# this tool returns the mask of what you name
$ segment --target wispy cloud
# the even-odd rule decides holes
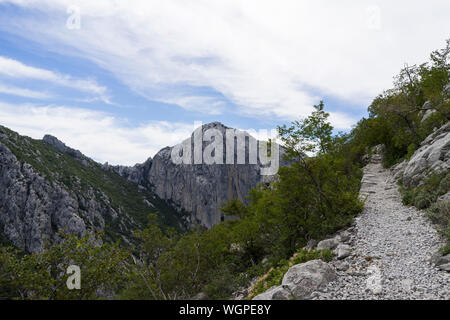
[[[107,93],[107,88],[98,84],[94,79],[80,79],[64,74],[23,64],[22,62],[6,57],[0,56],[0,75],[1,75],[13,78],[38,80],[51,82],[57,85],[67,87],[94,95],[106,103],[110,103]],[[11,94],[16,94],[24,96],[28,93],[28,97],[37,98],[40,96],[34,94],[30,91],[16,90],[10,88],[9,90]],[[3,92],[8,93],[6,87]]]
[[[202,96],[185,96],[181,97],[169,98],[154,99],[169,104],[174,104],[179,106],[186,110],[199,112],[212,115],[218,115],[224,112],[226,108],[226,102],[218,99],[214,97]]]
[[[4,85],[0,82],[0,93],[11,95],[19,96],[27,98],[40,99],[48,99],[53,96],[48,93],[37,91],[11,86]]]

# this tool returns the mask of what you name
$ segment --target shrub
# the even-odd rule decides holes
[[[432,205],[428,211],[427,210],[427,215],[433,223],[437,224],[440,232],[447,240],[447,244],[440,250],[443,255],[450,253],[450,202],[446,202],[442,201],[443,202],[438,202]]]
[[[426,191],[420,191],[416,196],[414,200],[414,206],[418,208],[419,209],[424,209],[428,208],[431,204],[433,200],[433,198],[431,194]]]
[[[438,202],[433,204],[427,212],[427,216],[429,217],[432,222],[442,227],[443,228],[448,228],[450,221],[450,202],[446,202],[442,201],[443,202]]]

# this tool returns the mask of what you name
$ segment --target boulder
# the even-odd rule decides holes
[[[395,175],[398,179],[401,179],[405,187],[417,186],[428,175],[433,172],[444,172],[450,170],[450,122],[448,122],[425,139],[418,150],[417,150],[406,164],[398,165],[397,171]]]
[[[344,231],[339,234],[341,242],[346,242],[350,240],[351,236],[350,232],[346,231]]]
[[[292,295],[291,294],[289,290],[290,289],[285,286],[281,285],[282,286],[275,286],[271,288],[265,292],[258,295],[253,298],[252,300],[286,300],[290,299]]]
[[[327,239],[320,241],[317,246],[317,250],[322,250],[327,249],[332,250],[336,248],[339,244],[340,238],[334,237],[336,238]]]
[[[351,254],[351,248],[349,245],[343,244],[339,244],[335,250],[335,254],[337,255],[337,259],[341,260],[347,257]]]
[[[320,260],[312,260],[305,263],[296,265],[290,268],[283,278],[282,282],[282,286],[290,292],[295,299],[301,300],[310,298],[311,293],[327,285],[331,281],[335,280],[337,276],[333,268],[328,264]]]

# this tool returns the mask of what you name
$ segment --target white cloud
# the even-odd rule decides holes
[[[17,87],[4,85],[0,82],[0,93],[19,96],[28,98],[39,99],[47,99],[51,97],[51,95],[47,93],[38,91],[31,90],[23,88],[19,88]]]
[[[179,123],[172,123],[161,121],[153,121],[134,127],[127,126],[125,120],[118,119],[108,114],[85,109],[61,106],[16,105],[0,102],[0,124],[18,132],[23,135],[27,135],[36,139],[41,139],[46,134],[52,134],[72,148],[78,149],[87,156],[91,157],[97,161],[102,163],[107,161],[111,164],[132,165],[138,162],[142,162],[164,147],[174,145],[189,136],[193,130],[193,124]]]
[[[109,99],[107,95],[107,88],[98,84],[95,80],[89,79],[78,79],[71,76],[62,74],[48,70],[34,67],[26,65],[19,61],[5,57],[0,56],[0,74],[14,78],[21,78],[46,81],[54,83],[58,85],[68,87],[95,95],[101,98],[104,102],[109,103]],[[36,98],[39,96],[29,91],[11,90],[17,93],[10,92],[11,94],[15,94],[32,97]]]
[[[190,97],[198,97],[202,87],[212,89],[239,106],[238,112],[248,115],[261,115],[289,119],[308,115],[321,96],[331,96],[365,108],[373,97],[391,85],[392,78],[404,63],[420,63],[426,60],[430,51],[442,47],[450,29],[450,1],[428,0],[425,11],[423,1],[389,0],[336,1],[332,0],[305,1],[293,0],[196,0],[88,1],[64,0],[58,1],[42,0],[14,1],[14,3],[44,14],[25,18],[1,16],[5,21],[0,28],[43,43],[48,49],[89,59],[112,72],[125,83],[148,98],[160,101],[174,101],[186,109],[204,111],[206,105],[190,103]],[[70,30],[65,27],[68,16],[66,10],[71,5],[79,6],[81,14],[81,30]],[[335,126],[349,126],[352,120],[349,110],[341,109],[331,116]],[[225,113],[226,105],[220,104],[209,108],[210,113]]]
[[[171,98],[165,98],[158,100],[161,102],[178,105],[184,109],[191,111],[195,111],[200,112],[207,114],[216,115],[221,114],[226,106],[225,102],[218,100],[214,97],[192,96],[183,96],[185,97]]]
[[[345,113],[339,112],[329,112],[330,116],[329,115],[329,120],[335,129],[339,129],[339,130],[351,128],[354,125],[359,121],[359,118],[352,116],[349,115]]]

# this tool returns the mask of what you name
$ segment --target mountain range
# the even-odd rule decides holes
[[[195,225],[210,228],[226,218],[220,211],[220,206],[226,201],[235,198],[245,202],[248,191],[261,183],[273,181],[274,176],[265,176],[261,174],[262,163],[249,164],[249,154],[243,163],[209,165],[205,163],[195,164],[175,164],[170,158],[175,147],[166,147],[143,163],[131,167],[98,163],[74,149],[66,145],[56,137],[45,135],[42,141],[23,136],[0,125],[0,230],[3,241],[29,252],[43,251],[47,242],[52,243],[60,241],[60,231],[81,235],[87,232],[104,232],[104,240],[109,241],[119,240],[130,243],[132,231],[144,228],[149,213],[157,213],[162,227],[173,227],[181,232]],[[202,134],[211,129],[217,130],[225,136],[225,131],[231,129],[217,122],[201,126]],[[245,150],[247,155],[252,137],[245,133],[249,137],[245,141]],[[223,159],[227,158],[227,142],[223,146]],[[209,144],[203,142],[203,148]]]

